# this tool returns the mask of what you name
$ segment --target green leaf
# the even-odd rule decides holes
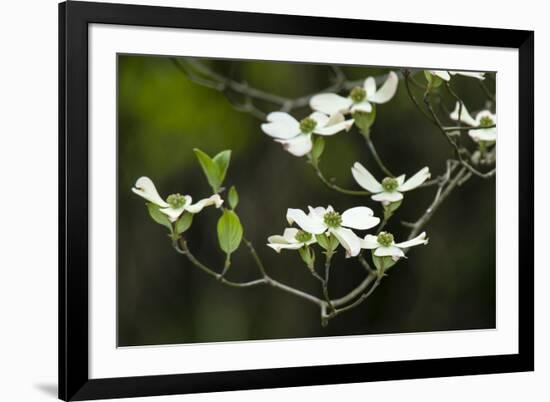
[[[228,200],[230,208],[234,210],[238,204],[239,202],[239,196],[235,186],[231,186],[231,187],[228,193]]]
[[[323,249],[327,250],[329,247],[329,240],[325,234],[321,234],[315,236],[318,243]]]
[[[364,135],[368,135],[371,127],[374,123],[376,118],[376,106],[373,104],[371,104],[372,108],[371,112],[355,111],[353,114],[354,121],[356,125]]]
[[[433,76],[432,73],[427,70],[424,70],[423,72],[427,82],[430,83],[432,79]]]
[[[384,219],[386,220],[390,219],[390,218],[393,214],[401,205],[403,200],[399,200],[399,201],[392,202],[386,205],[384,205]]]
[[[175,227],[175,233],[178,235],[183,233],[187,230],[188,230],[192,223],[193,218],[193,214],[192,214],[188,212],[184,212],[179,218],[176,222]]]
[[[300,255],[302,259],[308,268],[308,269],[312,270],[314,269],[315,255],[314,251],[308,247],[303,247],[299,249],[298,250]]]
[[[432,88],[436,88],[440,86],[443,82],[443,81],[440,77],[433,74],[426,70],[424,70],[424,74],[426,79],[428,82],[428,90]]]
[[[322,248],[330,252],[332,252],[338,247],[339,243],[338,239],[334,236],[328,236],[324,234],[320,234],[315,236],[318,243]]]
[[[230,210],[225,210],[223,214],[218,221],[217,227],[217,231],[220,248],[228,255],[234,252],[239,246],[242,240],[243,230],[241,223],[236,213]]]
[[[162,225],[166,227],[172,231],[172,226],[170,221],[167,216],[160,211],[160,207],[155,204],[151,203],[146,203],[147,206],[149,214],[153,220],[157,223]]]
[[[318,164],[320,158],[324,150],[325,146],[325,141],[323,137],[317,137],[317,138],[314,143],[311,153],[311,158],[315,165]]]
[[[220,181],[221,174],[220,169],[218,164],[213,160],[205,153],[199,149],[195,147],[194,151],[197,158],[208,181],[214,192],[214,193],[218,193],[221,185],[221,179]]]
[[[378,271],[379,276],[380,275],[384,274],[385,271],[397,263],[393,260],[391,256],[387,256],[381,257],[375,256],[373,250],[372,255],[372,260]]]
[[[218,167],[219,171],[219,177],[218,177],[220,187],[225,179],[226,175],[229,165],[231,157],[231,150],[224,150],[219,153],[213,157],[213,161],[215,162]]]

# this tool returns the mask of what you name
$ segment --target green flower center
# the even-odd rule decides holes
[[[494,121],[488,116],[483,116],[480,120],[480,127],[489,127],[494,125]]]
[[[349,96],[352,100],[355,103],[359,103],[365,100],[367,94],[365,89],[361,87],[354,87],[351,91],[349,95]]]
[[[387,177],[385,178],[384,178],[381,184],[385,191],[389,192],[393,192],[394,191],[399,187],[399,183],[398,182],[395,178]]]
[[[172,194],[167,197],[167,202],[172,208],[176,209],[180,208],[184,206],[186,202],[186,200],[184,196],[178,193],[174,194]]]
[[[377,242],[381,245],[385,247],[387,247],[391,246],[394,240],[394,238],[392,234],[387,232],[380,232],[377,238]]]
[[[310,117],[306,117],[300,121],[300,129],[302,133],[308,134],[312,132],[316,127],[317,123],[314,119]]]
[[[333,228],[337,228],[341,226],[342,220],[341,216],[338,212],[330,211],[332,212],[327,212],[324,216],[324,223],[329,227]]]
[[[310,233],[300,230],[296,233],[295,238],[296,240],[301,243],[305,243],[311,240],[312,239],[312,235]]]

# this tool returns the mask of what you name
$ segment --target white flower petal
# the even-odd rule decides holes
[[[279,253],[282,249],[285,249],[296,250],[302,247],[302,243],[285,244],[283,243],[272,242],[267,244],[267,246],[273,249],[277,252]]]
[[[391,70],[386,80],[382,86],[375,92],[370,94],[367,89],[367,99],[371,102],[379,104],[385,103],[393,98],[397,90],[399,79],[396,73]]]
[[[353,102],[348,98],[343,97],[333,93],[326,93],[313,96],[310,101],[310,106],[313,110],[322,112],[330,116],[336,113],[346,113],[349,109]]]
[[[401,258],[405,256],[404,252],[399,248],[395,246],[391,246],[387,247],[381,246],[383,247],[379,247],[374,251],[374,255],[379,257],[390,256],[396,258]]]
[[[453,75],[460,75],[469,77],[474,78],[476,78],[480,80],[484,80],[485,78],[485,73],[483,72],[475,72],[457,71],[453,71],[449,73]]]
[[[323,127],[327,125],[330,119],[328,115],[320,112],[314,112],[308,116],[317,123],[316,127]]]
[[[287,140],[274,140],[277,142],[281,143],[284,149],[290,153],[296,156],[300,157],[305,155],[311,151],[313,144],[311,138],[311,134],[300,134],[294,138]]]
[[[496,127],[492,127],[494,128],[488,128],[472,129],[468,132],[470,136],[473,140],[477,142],[480,141],[485,141],[489,142],[496,141],[497,137],[497,131]]]
[[[298,243],[298,241],[296,239],[296,234],[298,233],[298,229],[294,228],[285,228],[282,238],[283,237],[287,243]]]
[[[185,210],[185,206],[183,206],[179,208],[173,208],[169,206],[170,207],[158,209],[160,210],[159,211],[168,216],[168,217],[171,222],[175,222],[179,217]]]
[[[447,71],[443,70],[428,70],[431,74],[436,76],[444,80],[445,81],[449,81],[451,77],[449,73]]]
[[[382,185],[378,182],[366,168],[358,162],[355,162],[351,170],[353,176],[357,183],[363,188],[372,193],[375,193],[383,191]]]
[[[330,231],[339,241],[346,250],[346,257],[354,257],[358,255],[361,249],[361,240],[351,229],[340,227],[336,229],[330,229]]]
[[[406,175],[404,174],[401,175],[395,178],[396,179],[399,186],[400,186],[404,183]]]
[[[335,113],[330,116],[329,120],[326,124],[326,126],[330,126],[335,124],[343,122],[345,119],[344,115],[341,113]]]
[[[426,234],[427,233],[423,232],[421,234],[410,240],[399,243],[394,244],[395,246],[403,249],[404,248],[408,248],[414,246],[428,243],[428,239],[426,239]]]
[[[377,194],[372,195],[371,198],[372,200],[381,202],[385,204],[386,203],[390,203],[398,201],[402,199],[403,199],[403,194],[397,191],[392,192],[388,192],[384,191]]]
[[[380,245],[377,240],[377,236],[367,234],[364,239],[361,239],[361,248],[364,249],[374,249],[380,247]]]
[[[469,113],[465,105],[463,103],[461,111],[460,121],[471,126],[477,126],[477,122],[476,121]],[[455,107],[455,108],[449,117],[453,120],[458,121],[459,119],[459,115],[458,117],[460,106],[460,104],[457,100]]]
[[[367,100],[369,96],[374,95],[376,92],[376,82],[375,78],[371,77],[367,77],[364,82],[363,86],[366,92]]]
[[[325,224],[322,221],[311,216],[306,215],[305,212],[299,209],[288,208],[286,217],[289,224],[293,224],[294,222],[303,230],[312,234],[320,234],[325,232],[327,228]]]
[[[312,217],[321,221],[322,221],[325,213],[328,212],[329,212],[328,209],[319,206],[314,208],[310,206],[308,206],[309,213],[308,216]]]
[[[398,187],[398,191],[404,192],[409,191],[419,186],[431,177],[428,167],[424,167],[414,175]]]
[[[268,239],[267,239],[269,243],[275,243],[286,244],[288,243],[287,239],[284,238],[284,236],[278,235],[271,235],[273,236],[269,236]]]
[[[147,177],[140,177],[136,182],[134,187],[132,189],[133,192],[138,195],[158,206],[167,208],[170,205],[164,201],[160,196],[157,191],[155,186],[151,179]]]
[[[355,120],[351,119],[350,120],[346,120],[341,122],[314,129],[313,133],[320,135],[328,136],[336,134],[339,132],[344,131],[348,131],[353,124]]]
[[[363,101],[363,102],[356,104],[354,104],[351,108],[351,112],[359,111],[369,113],[372,111],[372,105],[367,101]]]
[[[280,112],[271,112],[267,117],[268,123],[261,124],[261,129],[268,135],[275,138],[284,139],[289,139],[297,136],[300,132],[300,125],[298,121],[288,113]]]
[[[189,205],[186,204],[183,208],[189,212],[193,214],[200,212],[203,208],[207,206],[214,205],[218,208],[223,204],[223,200],[218,194],[214,194],[208,198],[202,199],[197,202],[197,203]]]
[[[342,215],[342,226],[360,230],[366,230],[371,228],[379,224],[380,220],[379,218],[373,216],[373,211],[367,207],[361,206],[348,209]]]

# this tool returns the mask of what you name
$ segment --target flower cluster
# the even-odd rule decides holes
[[[366,129],[365,119],[369,120],[368,125],[372,124],[373,112],[373,104],[380,104],[385,103],[392,99],[396,92],[399,80],[395,72],[390,72],[387,79],[381,87],[377,89],[374,77],[368,77],[364,82],[363,86],[353,88],[346,97],[333,93],[324,93],[313,96],[309,102],[313,113],[299,121],[287,112],[272,112],[267,117],[267,122],[261,125],[262,131],[282,145],[285,150],[294,155],[299,157],[309,154],[313,147],[313,135],[326,136],[331,136],[344,131],[349,131],[354,123]]]
[[[473,128],[468,131],[468,133],[473,140],[479,143],[480,142],[492,143],[496,142],[497,131],[496,126],[497,121],[496,118],[496,114],[494,114],[489,110],[482,110],[477,113],[475,120],[470,114],[464,104],[457,102],[453,111],[449,117],[455,121],[460,121]]]
[[[262,130],[267,134],[283,145],[284,149],[296,156],[303,156],[307,154],[311,151],[313,145],[312,138],[312,134],[326,136],[330,136],[349,129],[353,123],[351,120],[345,121],[343,115],[339,114],[330,117],[324,113],[315,112],[300,121],[298,121],[288,113],[280,112],[272,112],[267,117],[268,122],[261,125]]]
[[[395,243],[393,235],[387,232],[381,232],[376,236],[367,234],[361,243],[361,248],[373,250],[374,257],[390,257],[394,263],[399,259],[405,257],[404,250],[417,245],[423,245],[428,243],[425,232],[422,232],[421,234],[410,240],[398,243]]]
[[[362,87],[354,87],[350,92],[346,98],[334,93],[325,93],[313,96],[310,101],[310,105],[312,109],[331,115],[340,113],[345,114],[357,112],[363,112],[370,113],[373,109],[373,104],[382,104],[387,102],[392,99],[396,92],[399,80],[397,74],[392,71],[388,75],[388,77],[382,86],[378,89],[376,87],[376,80],[372,77],[366,78]]]
[[[351,229],[360,230],[366,230],[376,227],[380,222],[380,218],[376,217],[370,208],[363,206],[350,208],[341,214],[333,209],[332,206],[314,208],[310,206],[307,213],[300,209],[288,209],[286,217],[290,225],[297,224],[300,229],[294,228],[285,228],[283,235],[275,235],[268,237],[268,246],[278,252],[284,249],[295,250],[305,249],[318,242],[325,250],[327,246],[320,239],[333,238],[345,249],[346,257],[356,257],[362,249],[374,250],[372,258],[390,256],[395,263],[399,258],[405,257],[403,250],[413,246],[427,243],[425,232],[411,240],[400,243],[395,243],[392,234],[385,232],[381,232],[376,236],[368,234],[362,239]]]
[[[359,162],[355,162],[351,170],[353,177],[360,186],[373,194],[371,197],[373,201],[378,201],[385,205],[403,200],[403,193],[414,189],[418,187],[431,177],[428,166],[423,168],[407,180],[404,174],[397,177],[386,177],[379,183],[370,172]]]
[[[191,196],[177,193],[169,195],[165,200],[160,196],[152,180],[147,177],[140,177],[136,182],[132,190],[136,194],[158,207],[158,209],[162,214],[166,215],[171,222],[175,222],[184,212],[188,212],[192,214],[197,214],[204,208],[213,204],[217,208],[221,207],[223,201],[219,195],[215,194],[207,198],[202,199],[193,204]]]

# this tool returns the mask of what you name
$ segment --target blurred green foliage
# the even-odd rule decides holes
[[[382,216],[381,206],[367,198],[345,196],[326,189],[303,159],[292,156],[260,131],[261,120],[235,110],[222,93],[193,83],[166,57],[119,55],[118,70],[118,342],[121,346],[427,331],[495,328],[495,180],[471,179],[447,200],[428,224],[429,246],[413,248],[408,259],[397,264],[374,294],[362,306],[335,319],[323,329],[316,306],[267,286],[244,289],[227,288],[198,270],[173,250],[164,228],[152,221],[142,200],[130,191],[137,178],[144,175],[153,179],[162,197],[175,192],[192,195],[195,201],[212,193],[192,150],[196,147],[212,156],[225,149],[233,150],[225,186],[236,185],[239,197],[238,211],[247,237],[254,243],[272,277],[317,294],[319,284],[311,277],[295,251],[278,254],[265,246],[267,236],[284,231],[286,209],[331,204],[339,210],[366,204]],[[412,174],[427,164],[435,176],[443,172],[446,159],[452,157],[447,142],[411,103],[401,82],[395,99],[377,108],[377,118],[371,134],[384,161],[394,172]],[[255,61],[206,60],[210,68],[281,96],[294,97],[312,93],[328,85],[331,74],[327,66]],[[326,138],[321,165],[326,174],[345,187],[359,189],[349,173],[352,162],[359,161],[379,177],[383,177],[366,148],[362,137],[354,130]],[[193,254],[209,265],[221,269],[225,258],[216,241],[216,224],[220,211],[209,207],[194,218],[192,227],[185,234]],[[398,221],[412,221],[422,214],[434,196],[435,187],[408,192],[402,205],[387,228],[400,240],[408,232]],[[344,294],[364,278],[365,272],[355,259],[344,259],[343,251],[336,254],[330,289],[335,298]],[[475,80],[457,76],[452,83],[473,112],[485,106],[485,97]],[[234,254],[229,277],[238,280],[257,279],[257,270],[242,244]],[[343,66],[349,80],[387,72],[387,69]],[[442,92],[444,104],[451,109],[455,102]],[[306,108],[293,114],[299,119],[309,114]]]

